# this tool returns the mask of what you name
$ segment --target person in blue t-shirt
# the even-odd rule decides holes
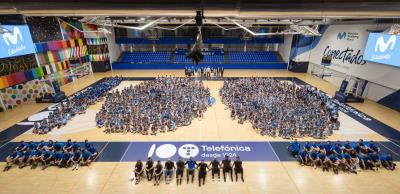
[[[80,150],[81,149],[76,149],[74,153],[73,153],[71,158],[70,159],[70,165],[72,165],[73,169],[72,167],[72,171],[74,170],[78,170],[79,164],[82,159],[82,154]]]
[[[93,155],[87,150],[89,149],[84,149],[83,153],[82,154],[82,159],[80,165],[83,166],[89,166],[93,160]]]
[[[68,167],[70,163],[69,163],[71,156],[71,155],[68,151],[64,150],[62,154],[62,158],[59,164],[57,165],[61,168],[66,167]]]
[[[326,151],[327,156],[331,155],[333,152],[333,148],[334,148],[331,142],[329,140],[328,142],[323,144],[323,146]]]
[[[63,144],[57,141],[54,143],[53,149],[54,147],[54,151],[60,152],[60,150],[61,152],[64,146]]]
[[[24,152],[23,151],[21,157],[19,159],[19,168],[21,169],[25,167],[30,161],[31,156],[31,152],[35,150],[30,150],[30,149],[28,146]]]
[[[191,156],[188,161],[184,162],[186,163],[184,164],[188,166],[187,171],[187,183],[189,183],[189,178],[190,174],[192,176],[191,181],[192,184],[194,182],[195,170],[197,166],[198,165],[196,161],[195,162]]]
[[[381,159],[382,166],[389,170],[395,170],[396,165],[393,160],[392,154],[390,153],[388,153],[386,154],[382,156],[381,155],[380,161]]]
[[[27,149],[27,144],[23,141],[21,141],[18,146],[17,146],[15,150],[21,152],[25,151],[26,147]]]
[[[22,153],[18,151],[14,150],[10,155],[6,157],[6,166],[3,171],[8,171],[10,168],[11,170],[12,164],[16,164],[17,163],[19,158],[21,157]]]
[[[72,149],[73,143],[72,145],[71,139],[68,139],[63,149],[68,152],[70,152]]]
[[[331,162],[332,168],[335,174],[338,174],[339,164],[339,159],[337,154],[334,153],[330,155],[329,158]]]
[[[55,143],[51,140],[50,139],[47,143],[45,148],[50,150],[53,151],[54,151],[54,149]]]
[[[368,158],[368,155],[359,154],[358,156],[359,162],[359,166],[363,169],[368,169],[368,167],[366,163],[366,155]]]
[[[59,150],[58,152],[56,149],[55,154],[55,162],[54,162],[56,166],[60,166],[61,161],[62,163],[63,155],[63,151]]]
[[[40,156],[39,160],[42,164],[42,170],[46,169],[48,166],[54,163],[54,152],[49,150],[50,149],[45,149],[47,150],[43,151],[41,157]]]
[[[297,153],[298,157],[298,160],[301,165],[308,165],[308,152],[304,146],[303,149],[299,151],[298,155]]]
[[[41,140],[37,145],[37,151],[41,151],[39,152],[43,151],[43,149],[47,146],[47,142],[44,142],[44,140]]]
[[[375,142],[371,140],[370,143],[369,147],[368,152],[374,152],[379,153],[380,152],[380,148],[379,147]]]
[[[364,155],[364,162],[366,169],[374,170],[376,171],[378,170],[378,166],[376,166],[372,160],[369,156],[370,155]]]
[[[382,166],[381,165],[381,162],[380,157],[377,152],[372,152],[368,154],[369,157],[371,161],[373,166],[378,167]]]
[[[318,158],[318,153],[317,151],[313,149],[309,154],[309,159],[310,163],[315,167],[313,168],[317,168],[317,165],[319,165],[321,161],[319,157]]]
[[[75,152],[78,150],[82,149],[81,148],[80,144],[75,141],[72,143],[72,151]]]
[[[84,147],[85,149],[89,149],[90,148],[90,144],[88,140],[86,138],[84,142]]]
[[[310,152],[310,150],[312,146],[312,144],[311,143],[307,141],[305,145],[304,146],[308,152],[309,150]]]
[[[28,146],[32,152],[32,150],[35,150],[37,149],[37,144],[32,141],[30,141],[28,145]]]
[[[331,166],[331,161],[330,159],[326,154],[322,153],[319,156],[319,157],[321,160],[322,166],[322,170],[324,171],[328,171],[328,173]]]
[[[288,147],[289,153],[290,151],[293,157],[297,157],[297,155],[300,150],[300,145],[297,140],[296,138],[294,141],[295,142],[291,142]]]
[[[97,150],[93,145],[94,144],[90,144],[89,147],[88,151],[92,154],[93,158],[94,161],[96,159],[98,155],[98,151]]]

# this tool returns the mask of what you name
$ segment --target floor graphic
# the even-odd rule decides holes
[[[203,142],[92,142],[99,152],[99,157],[97,158],[97,162],[132,162],[139,160],[145,161],[149,156],[156,160],[166,161],[169,158],[175,162],[181,156],[185,161],[191,156],[198,161],[203,160],[210,161],[215,157],[222,161],[224,155],[228,155],[233,160],[239,155],[242,161],[255,162],[295,161],[295,158],[291,157],[287,149],[289,142],[270,142],[266,141],[254,142],[231,141],[227,142],[210,142],[207,141]],[[394,145],[390,142],[378,142],[381,149],[381,154],[392,153],[394,160],[400,161],[400,148]],[[19,142],[9,142],[9,143],[0,148],[0,160],[4,161],[7,156],[16,148]],[[83,142],[78,142],[83,146]],[[303,144],[306,142],[299,142]]]

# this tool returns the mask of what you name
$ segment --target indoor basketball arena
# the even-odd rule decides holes
[[[116,0],[70,1],[50,0],[1,0],[0,8],[0,194],[46,193],[69,194],[97,193],[218,194],[313,193],[380,193],[384,194],[399,193],[400,172],[398,168],[400,155],[400,2],[393,0],[308,0],[304,1],[282,0],[278,1],[266,0]]]

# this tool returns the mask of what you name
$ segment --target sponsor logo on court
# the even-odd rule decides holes
[[[215,157],[221,160],[224,156],[228,156],[233,159],[237,156],[240,156],[243,161],[278,161],[278,160],[271,147],[268,142],[133,142],[123,159],[123,161],[130,161],[143,160],[150,156],[155,160],[165,160],[169,159],[176,160],[180,157],[186,159],[192,157],[196,160],[202,160],[211,161]]]

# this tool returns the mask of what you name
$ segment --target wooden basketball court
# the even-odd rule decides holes
[[[230,118],[229,110],[221,103],[218,92],[224,81],[204,81],[205,86],[209,88],[212,96],[217,100],[212,106],[208,108],[203,118],[194,120],[191,125],[178,128],[177,132],[168,132],[154,136],[150,135],[126,134],[105,134],[102,129],[95,126],[94,117],[100,108],[101,103],[89,107],[86,113],[75,117],[68,124],[45,135],[35,135],[29,130],[15,137],[11,136],[3,138],[2,147],[6,147],[21,140],[28,141],[52,140],[63,141],[69,139],[80,141],[87,139],[98,144],[101,157],[89,167],[81,167],[76,171],[51,167],[43,171],[39,169],[32,170],[28,168],[21,169],[13,168],[9,171],[0,173],[0,182],[3,186],[0,193],[180,193],[286,193],[375,193],[383,191],[387,193],[399,193],[400,170],[390,171],[382,168],[378,171],[362,171],[357,175],[340,172],[339,175],[305,166],[301,166],[296,162],[288,158],[289,153],[285,153],[283,145],[287,145],[288,140],[266,136],[261,136],[258,132],[254,131],[249,123],[240,124]],[[226,183],[212,180],[208,173],[205,186],[199,187],[196,180],[194,184],[186,184],[185,178],[182,185],[176,186],[175,181],[167,186],[162,178],[160,186],[154,187],[151,181],[142,180],[139,186],[128,180],[133,176],[134,162],[125,160],[130,153],[129,148],[137,143],[156,142],[267,142],[276,158],[269,161],[244,161],[244,168],[245,182],[232,182],[228,179]],[[399,159],[400,149],[399,142],[393,142],[389,135],[382,135],[381,130],[375,127],[355,118],[348,114],[341,112],[340,116],[341,128],[326,140],[356,141],[360,139],[377,141],[385,151],[392,152],[395,158]],[[275,77],[296,78],[306,83],[314,86],[331,95],[337,90],[335,86],[321,79],[308,74],[294,73],[286,71],[246,70],[226,70],[225,77]],[[89,75],[62,87],[66,94],[70,95],[102,78],[117,75],[140,78],[167,75],[184,76],[184,71],[166,71],[144,70],[142,71],[114,71]],[[368,100],[362,104],[351,104],[351,106],[361,111],[376,122],[383,123],[396,132],[400,131],[400,113]],[[4,131],[8,128],[19,123],[27,117],[34,116],[51,104],[41,104],[27,103],[11,111],[0,114],[0,130]],[[116,88],[121,89],[130,85],[141,83],[140,79],[133,81],[124,81]],[[303,138],[298,141],[322,141],[310,138]],[[115,154],[114,151],[122,154]],[[2,162],[1,167],[6,163]]]

